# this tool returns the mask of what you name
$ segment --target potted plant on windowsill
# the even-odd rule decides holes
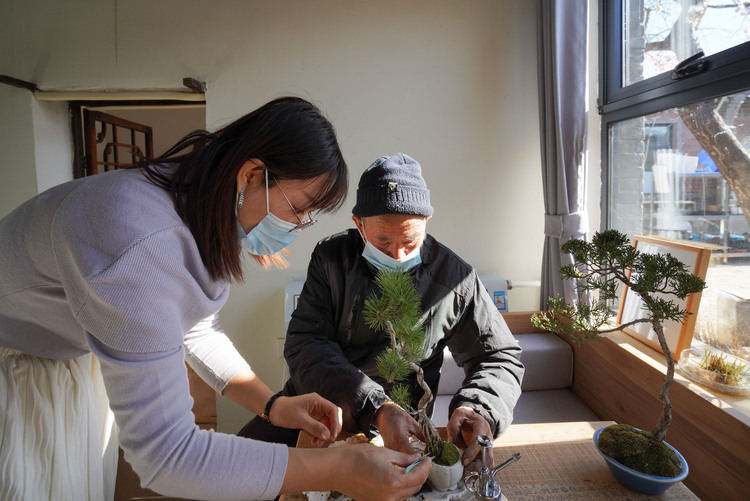
[[[672,419],[672,405],[669,397],[674,375],[675,362],[664,333],[663,322],[670,320],[682,323],[691,313],[674,303],[673,299],[685,300],[690,294],[701,292],[705,287],[705,281],[689,272],[683,263],[670,254],[646,254],[635,249],[626,236],[615,230],[607,230],[595,234],[590,242],[570,239],[561,246],[561,252],[572,254],[575,264],[564,266],[560,270],[564,279],[574,280],[579,294],[591,294],[592,300],[569,304],[560,296],[548,299],[547,310],[532,316],[532,323],[538,328],[567,335],[578,344],[591,340],[601,339],[601,334],[623,329],[638,323],[651,323],[667,362],[667,370],[659,396],[662,403],[662,412],[652,431],[644,431],[625,424],[617,424],[598,430],[593,439],[616,478],[630,489],[649,494],[658,494],[687,476],[688,466],[683,457],[664,440]],[[643,316],[613,328],[609,323],[615,313],[610,306],[618,297],[617,288],[619,284],[625,285],[643,301]]]
[[[423,371],[420,364],[424,357],[424,331],[421,319],[420,297],[412,282],[410,274],[402,271],[385,268],[378,272],[375,281],[381,293],[374,292],[366,299],[363,316],[370,327],[387,335],[391,341],[389,347],[376,358],[378,372],[391,386],[389,397],[404,410],[415,416],[425,439],[425,453],[432,458],[433,464],[428,480],[435,489],[443,491],[455,489],[463,473],[463,466],[460,460],[461,452],[454,444],[442,440],[426,411],[433,398],[433,393],[425,382]],[[414,372],[418,383],[423,392],[416,409],[412,409],[410,389],[403,383],[410,372]]]
[[[750,395],[750,363],[745,360],[712,347],[705,348],[690,348],[683,350],[679,362],[679,366],[685,376],[691,381],[712,391],[737,396]]]

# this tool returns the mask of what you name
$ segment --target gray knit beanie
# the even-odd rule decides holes
[[[429,191],[421,174],[421,166],[417,161],[402,152],[389,157],[383,156],[377,159],[362,175],[359,182],[353,214],[359,217],[366,217],[393,214],[401,214],[431,217],[434,211],[430,203]]]

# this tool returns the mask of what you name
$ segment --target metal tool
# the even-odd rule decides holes
[[[501,498],[501,489],[495,478],[495,476],[499,471],[520,459],[522,454],[516,452],[508,459],[490,471],[488,465],[488,458],[492,451],[492,447],[493,443],[491,437],[484,435],[479,435],[476,440],[478,444],[482,447],[482,466],[480,472],[472,472],[467,475],[464,480],[467,489],[475,494],[476,498],[482,501],[496,500]]]
[[[409,473],[412,469],[421,463],[427,456],[427,454],[424,454],[419,458],[405,468],[405,473]]]

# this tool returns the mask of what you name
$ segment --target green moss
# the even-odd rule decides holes
[[[461,455],[460,451],[457,446],[451,443],[443,441],[441,444],[441,449],[439,455],[433,459],[436,463],[441,465],[450,466],[456,463],[460,459]]]
[[[673,477],[678,475],[683,471],[678,456],[664,443],[652,441],[651,433],[636,429],[628,425],[616,424],[607,427],[600,433],[598,445],[603,452],[622,464],[634,470],[654,476],[667,477]]]

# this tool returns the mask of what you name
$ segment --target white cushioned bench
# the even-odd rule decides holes
[[[565,422],[570,421],[594,421],[598,418],[580,399],[571,389],[573,374],[573,351],[569,345],[554,334],[546,333],[513,333],[522,348],[521,361],[526,368],[522,384],[522,394],[514,410],[513,423]],[[436,426],[445,426],[448,421],[448,406],[452,397],[461,386],[464,378],[464,372],[454,361],[450,352],[446,347],[433,417]]]

